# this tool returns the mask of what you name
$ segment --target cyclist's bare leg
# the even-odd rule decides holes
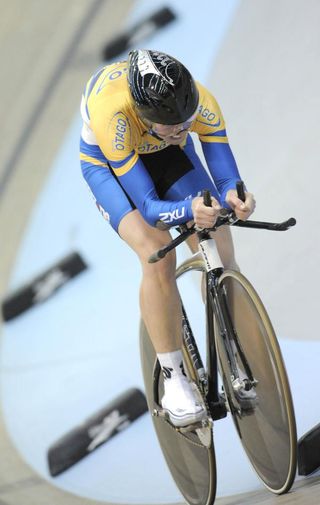
[[[162,406],[169,416],[170,420],[177,426],[184,426],[201,420],[206,413],[204,406],[200,405],[184,373],[182,365],[182,332],[181,321],[182,317],[180,300],[175,277],[176,258],[173,250],[165,258],[155,264],[148,264],[148,258],[153,252],[169,242],[171,238],[169,232],[157,230],[146,223],[138,211],[134,210],[126,215],[120,223],[118,231],[120,235],[137,254],[142,266],[142,280],[140,294],[140,301],[142,316],[156,352],[165,376],[164,385],[164,395],[161,400]]]
[[[181,348],[181,307],[175,277],[176,258],[174,251],[170,253],[162,260],[153,264],[148,263],[149,256],[172,239],[168,231],[162,231],[148,225],[136,209],[124,216],[120,223],[118,231],[120,236],[136,253],[140,260],[142,268],[142,279],[140,291],[140,303],[142,316],[156,352],[163,353],[174,351]]]

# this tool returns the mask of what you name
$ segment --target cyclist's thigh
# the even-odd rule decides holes
[[[148,259],[151,254],[161,247],[167,244],[171,239],[171,234],[167,231],[162,231],[149,225],[143,218],[139,211],[137,209],[126,214],[122,219],[119,225],[118,232],[121,237],[138,255],[150,270],[154,270],[158,264],[148,264]],[[175,253],[174,253],[168,255],[166,259],[158,262],[164,266],[167,258],[169,263],[175,260]]]
[[[87,162],[81,161],[81,166],[83,175],[90,189],[98,209],[106,220],[110,223],[114,230],[118,232],[119,224],[123,217],[135,208],[134,204],[126,194],[114,175],[108,167],[94,164]]]
[[[99,210],[103,216],[120,236],[138,255],[145,262],[153,252],[169,242],[171,239],[169,232],[159,230],[149,225],[143,218],[110,169],[106,166],[97,165],[87,162],[81,161],[82,172]],[[168,260],[176,258],[174,253],[168,256]],[[171,262],[169,261],[162,264]]]
[[[235,257],[235,253],[233,241],[231,231],[229,226],[222,226],[210,235],[215,239],[217,245],[218,251],[221,258],[223,264],[226,269],[231,269],[239,271],[240,270]]]

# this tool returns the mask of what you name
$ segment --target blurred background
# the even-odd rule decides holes
[[[167,0],[121,0],[76,0],[47,2],[36,0],[1,0],[0,51],[2,62],[1,99],[2,134],[0,140],[0,296],[2,301],[75,251],[79,253],[88,267],[49,299],[1,325],[0,503],[29,505],[64,503],[176,503],[182,500],[165,466],[148,414],[142,416],[130,427],[55,479],[48,474],[47,449],[53,442],[129,388],[143,388],[139,359],[138,327],[139,323],[138,294],[140,271],[136,259],[99,215],[82,179],[78,159],[80,122],[79,107],[83,86],[96,69],[109,62],[124,59],[130,47],[157,49],[179,58],[216,97],[225,116],[230,143],[243,178],[257,199],[256,220],[279,221],[295,216],[297,227],[283,234],[245,230],[234,230],[239,265],[260,293],[275,326],[286,361],[295,404],[299,436],[320,421],[320,407],[312,406],[320,351],[318,318],[319,248],[319,215],[317,208],[319,169],[318,118],[319,114],[320,8],[319,0],[224,0]],[[261,487],[244,456],[229,420],[215,426],[219,497],[255,491]],[[190,284],[184,288],[193,308],[194,325],[202,332],[196,285]],[[166,18],[149,18],[165,7],[172,15]],[[121,34],[126,34],[120,46],[109,46]],[[232,468],[234,453],[237,464]]]

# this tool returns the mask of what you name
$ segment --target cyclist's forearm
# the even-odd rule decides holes
[[[236,182],[241,178],[238,169],[237,165],[229,144],[228,143],[210,142],[202,142],[202,147],[209,170],[213,178],[220,195],[221,204],[225,207],[229,207],[228,203],[226,200],[226,196],[229,190],[236,188]]]

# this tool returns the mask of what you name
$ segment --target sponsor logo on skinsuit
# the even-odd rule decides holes
[[[170,212],[160,213],[159,216],[162,222],[169,223],[173,222],[173,221],[184,217],[185,213],[185,207],[182,207],[179,212],[179,209],[175,209],[174,211]]]
[[[217,117],[215,113],[211,111],[207,108],[203,107],[203,105],[200,105],[199,110],[199,115],[205,119],[207,121],[202,121],[198,118],[195,120],[201,123],[210,126],[219,127],[221,123],[221,121],[219,117]]]
[[[99,211],[102,215],[106,221],[110,222],[110,216],[108,212],[104,210],[104,208],[97,202],[96,201],[96,205]]]
[[[122,151],[126,148],[127,140],[128,133],[130,136],[130,125],[128,120],[126,116],[121,112],[117,112],[119,113],[115,114],[112,120],[113,140],[112,142],[113,146],[113,150]],[[130,138],[129,141],[130,144]]]
[[[131,128],[129,120],[126,115],[122,112],[117,112],[110,121],[107,134],[109,136],[112,138],[112,151],[124,151],[131,143]]]
[[[153,144],[146,142],[138,147],[138,151],[139,153],[143,153],[152,152],[164,149],[168,145],[167,142],[163,141],[159,144]]]

